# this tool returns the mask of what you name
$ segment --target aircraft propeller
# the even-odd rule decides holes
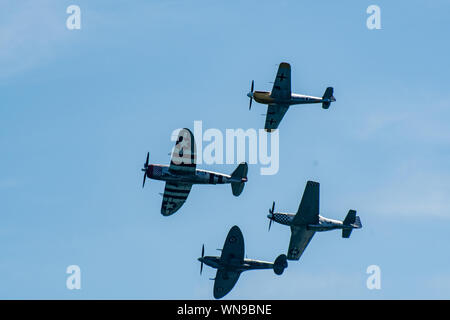
[[[275,201],[273,201],[273,204],[271,209],[269,209],[269,212],[271,215],[269,223],[269,229],[268,229],[270,232],[271,225],[273,220],[273,216],[275,205]]]
[[[249,106],[249,110],[251,110],[252,103],[253,99],[254,83],[254,80],[252,80],[251,89],[250,93],[248,93],[248,97],[250,98]]]
[[[205,257],[204,256],[204,243],[202,246],[201,258]],[[203,266],[203,260],[201,260],[200,275],[202,274]]]
[[[144,165],[144,166],[145,167],[140,170],[144,172],[143,182],[142,187],[144,187],[146,179],[147,172],[149,161],[149,151],[147,154],[146,161]]]

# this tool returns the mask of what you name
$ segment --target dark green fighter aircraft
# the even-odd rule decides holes
[[[275,259],[274,263],[250,259],[244,258],[244,239],[242,233],[238,226],[234,226],[230,229],[225,242],[220,257],[214,256],[204,256],[204,245],[202,248],[202,256],[197,259],[201,262],[200,273],[202,273],[203,265],[204,264],[217,269],[217,271],[214,284],[214,298],[219,299],[223,297],[232,290],[240,275],[243,271],[259,269],[273,269],[276,275],[281,275],[287,266],[287,258],[285,254],[282,254]]]

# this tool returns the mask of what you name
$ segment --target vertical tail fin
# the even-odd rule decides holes
[[[328,87],[325,92],[322,98],[324,100],[322,103],[322,108],[324,109],[328,109],[331,103],[332,102],[336,101],[335,96],[334,98],[333,93],[334,89],[332,87]]]
[[[239,182],[232,182],[231,184],[232,192],[234,196],[239,196],[242,192],[245,185],[246,180],[247,182],[248,164],[245,162],[239,164],[237,168],[235,169],[231,175],[231,178],[241,181]]]
[[[354,210],[349,210],[349,211],[343,222],[344,225],[350,225],[354,223],[356,219],[356,211]]]
[[[350,227],[342,230],[342,237],[345,238],[349,238],[353,229],[357,229],[362,228],[362,226],[361,221],[359,216],[356,216],[356,211],[354,210],[349,210],[349,211],[343,222],[344,226]]]

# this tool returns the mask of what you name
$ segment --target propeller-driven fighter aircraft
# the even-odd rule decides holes
[[[172,155],[170,165],[149,164],[149,153],[147,153],[146,161],[142,170],[144,172],[143,187],[147,178],[166,181],[161,210],[162,215],[166,216],[171,215],[181,208],[186,200],[193,184],[221,184],[230,183],[233,195],[239,196],[243,190],[245,183],[247,180],[248,164],[244,162],[240,164],[231,175],[224,174],[205,170],[196,169],[196,147],[193,134],[189,129],[185,128],[180,130]]]
[[[274,263],[267,262],[244,258],[244,239],[242,233],[238,226],[234,226],[230,229],[225,242],[220,257],[214,256],[204,256],[204,245],[202,248],[202,252],[201,257],[197,259],[201,262],[200,273],[202,273],[203,265],[204,264],[217,269],[217,271],[214,284],[214,298],[219,299],[223,297],[232,290],[240,275],[243,271],[259,269],[273,269],[276,275],[281,275],[287,266],[287,257],[283,254],[277,257]]]
[[[267,216],[270,220],[269,225],[269,231],[273,221],[291,227],[291,235],[287,258],[290,260],[298,260],[306,248],[316,231],[328,231],[336,229],[342,229],[342,238],[349,238],[352,230],[362,228],[362,225],[359,216],[356,216],[356,211],[352,210],[349,211],[344,221],[339,221],[323,217],[319,215],[319,182],[308,181],[299,207],[296,214],[288,213],[275,212],[275,201],[269,211],[269,215]]]
[[[322,98],[318,97],[310,96],[299,94],[291,93],[291,68],[290,63],[282,62],[279,67],[275,81],[271,92],[263,91],[254,91],[254,81],[252,81],[251,90],[247,95],[250,99],[249,110],[251,109],[253,99],[257,102],[263,104],[267,104],[268,106],[265,124],[265,130],[269,132],[278,128],[279,124],[290,106],[298,104],[303,104],[322,103],[322,108],[327,110],[332,102],[336,101],[333,95],[333,88],[328,86]]]

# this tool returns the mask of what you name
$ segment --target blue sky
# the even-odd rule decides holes
[[[0,298],[211,299],[215,270],[206,267],[201,277],[197,260],[204,242],[208,256],[217,254],[231,225],[239,225],[245,236],[247,257],[272,261],[287,249],[290,233],[287,227],[275,224],[268,234],[267,211],[274,199],[278,210],[296,212],[307,179],[321,182],[321,215],[341,220],[350,208],[357,209],[365,228],[355,231],[349,239],[342,239],[339,232],[317,233],[299,262],[292,262],[280,278],[269,270],[244,273],[227,299],[273,299],[354,298],[359,299],[450,298],[450,257],[448,253],[450,218],[450,120],[448,17],[450,5],[447,1],[336,1],[132,1],[6,1],[2,1],[0,13],[0,169]],[[252,78],[258,90],[269,90],[280,61],[292,63],[292,87],[295,92],[321,96],[326,86],[334,86],[337,100],[328,111],[317,105],[292,107],[280,125],[280,171],[274,176],[260,176],[258,164],[249,167],[249,181],[240,198],[233,197],[229,186],[195,186],[183,208],[171,217],[160,216],[162,182],[148,180],[143,191],[141,168],[148,150],[152,163],[168,163],[173,129],[193,126],[195,120],[203,120],[203,128],[262,128],[266,106],[255,104],[249,113],[247,94]],[[81,266],[82,290],[66,290],[66,267],[75,264]],[[366,289],[366,268],[374,263],[382,268],[381,290]],[[66,8],[73,3],[81,7],[81,30],[66,30]],[[382,30],[368,30],[366,8],[372,4],[380,5]],[[231,173],[235,165],[212,165],[199,168]]]

